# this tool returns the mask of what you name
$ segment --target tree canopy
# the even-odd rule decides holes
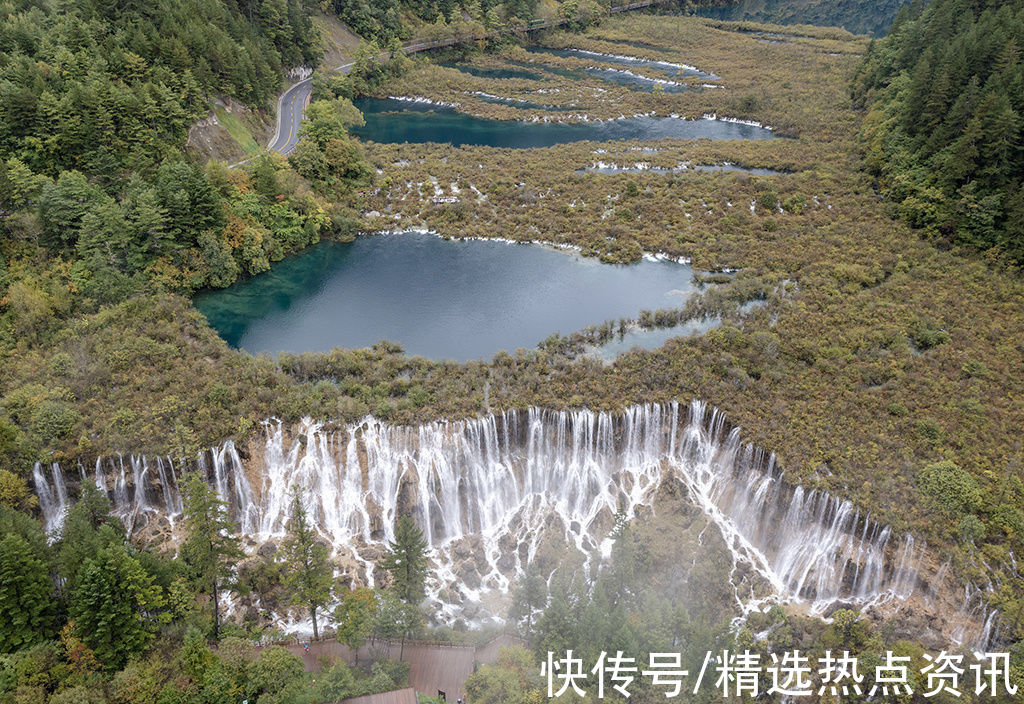
[[[419,604],[425,596],[425,585],[427,573],[427,544],[422,531],[408,515],[402,515],[395,527],[395,537],[390,543],[382,564],[392,576],[394,593],[406,604]]]
[[[879,177],[904,220],[933,234],[976,249],[1001,251],[1017,262],[1024,261],[1024,149],[1022,113],[1024,109],[1024,66],[1020,54],[1024,43],[1024,1],[998,2],[991,0],[939,0],[929,3],[917,2],[899,14],[887,39],[872,44],[853,84],[853,100],[867,108],[863,131],[868,165]]]
[[[304,505],[301,491],[296,490],[292,497],[284,549],[286,561],[285,584],[290,590],[292,604],[308,608],[315,638],[319,637],[318,610],[324,608],[331,599],[333,583],[333,567],[329,560],[329,548],[320,539]]]

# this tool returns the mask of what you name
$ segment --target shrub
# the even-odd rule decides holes
[[[256,661],[249,668],[250,684],[255,690],[264,694],[278,694],[299,681],[303,677],[304,667],[301,659],[284,648],[279,646],[270,646],[261,651]]]
[[[968,514],[961,519],[957,528],[957,532],[962,542],[967,543],[973,543],[983,539],[986,534],[986,527],[978,517],[973,514]]]
[[[758,204],[765,210],[770,212],[776,210],[778,203],[778,196],[774,191],[770,190],[762,193],[758,196]]]
[[[832,614],[833,622],[823,635],[822,640],[824,644],[834,647],[852,650],[859,650],[866,644],[871,634],[870,629],[866,621],[860,617],[860,613],[847,609],[840,609]]]
[[[888,412],[895,417],[906,417],[909,413],[909,409],[904,404],[894,401],[888,405]]]
[[[938,326],[935,322],[925,319],[920,319],[913,324],[908,334],[917,348],[921,350],[928,350],[950,341],[950,335],[946,331]]]
[[[105,704],[107,699],[101,690],[93,689],[83,686],[76,686],[63,690],[50,698],[47,704]]]
[[[947,513],[955,516],[972,513],[981,506],[981,490],[974,478],[956,464],[948,460],[928,465],[922,470],[919,480],[921,490],[938,506]]]
[[[322,671],[317,679],[317,696],[319,701],[339,701],[353,695],[355,688],[355,679],[350,668],[345,663],[339,662]]]
[[[917,421],[916,428],[919,435],[924,439],[933,442],[941,441],[944,435],[943,431],[936,421],[932,418],[924,418]]]
[[[798,215],[802,214],[806,207],[806,197],[801,193],[797,193],[785,200],[782,205],[785,211]]]
[[[43,442],[50,444],[66,436],[80,419],[79,413],[71,406],[63,401],[55,400],[44,400],[33,410],[31,418],[32,430]]]
[[[408,682],[409,670],[409,662],[397,661],[382,659],[374,662],[370,670],[374,676],[381,675],[385,676],[397,687],[406,686]]]
[[[961,368],[961,372],[964,377],[988,378],[990,372],[989,368],[982,362],[975,360],[968,360]]]

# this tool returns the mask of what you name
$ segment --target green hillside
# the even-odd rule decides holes
[[[871,48],[853,86],[854,100],[868,108],[863,130],[868,166],[877,174],[901,218],[932,235],[982,250],[999,250],[1019,262],[1024,260],[1024,146],[1021,115],[1024,108],[1024,64],[1021,60],[1021,48],[1024,44],[1024,2],[939,0],[926,5],[920,3],[899,16],[889,37]]]

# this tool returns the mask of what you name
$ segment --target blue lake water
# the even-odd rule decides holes
[[[694,290],[691,267],[667,261],[643,261],[629,265],[611,265],[541,245],[518,245],[495,241],[446,241],[427,233],[396,233],[357,238],[353,243],[322,243],[273,266],[272,270],[224,289],[195,296],[195,304],[228,343],[253,353],[303,352],[365,347],[384,339],[401,344],[408,353],[435,359],[467,360],[489,358],[499,351],[533,347],[554,332],[566,334],[609,319],[635,316],[642,310],[683,306]]]
[[[706,318],[698,320],[689,321],[681,325],[665,328],[632,329],[620,336],[616,336],[611,340],[602,345],[590,348],[586,353],[595,358],[607,362],[611,362],[621,355],[635,349],[651,350],[659,348],[672,338],[698,336],[721,325],[721,320],[717,318]]]
[[[720,78],[713,74],[704,72],[694,67],[671,62],[647,59],[626,55],[614,55],[578,49],[551,49],[540,47],[529,47],[527,51],[540,54],[547,54],[567,58],[589,59],[601,63],[610,63],[633,68],[654,68],[671,76],[688,77],[697,77],[703,80],[716,80]]]
[[[602,80],[624,86],[628,89],[638,91],[648,91],[661,90],[667,93],[679,93],[697,89],[685,84],[638,75],[626,70],[607,68],[589,67],[582,70],[586,74]]]
[[[443,63],[439,65],[449,68],[452,68],[477,77],[493,79],[522,79],[535,81],[540,80],[541,75],[533,71],[510,68],[498,68],[482,67],[461,63]]]
[[[573,106],[562,106],[541,104],[529,101],[502,96],[474,93],[473,96],[477,99],[487,103],[496,104],[507,105],[514,108],[528,110],[540,110],[554,112],[580,111],[580,108]]]
[[[352,128],[351,133],[361,139],[385,143],[449,143],[455,146],[471,145],[512,148],[544,147],[579,141],[654,140],[667,138],[732,140],[737,139],[771,139],[775,134],[767,128],[710,119],[689,120],[667,117],[641,117],[570,124],[491,120],[461,113],[449,107],[389,99],[365,98],[353,102],[364,114],[366,126]]]

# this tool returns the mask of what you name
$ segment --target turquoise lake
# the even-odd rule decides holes
[[[673,262],[644,260],[630,265],[611,265],[546,246],[487,241],[447,241],[428,233],[408,232],[360,237],[350,243],[322,243],[277,264],[270,271],[224,289],[195,296],[195,304],[228,343],[252,353],[326,351],[335,347],[362,348],[384,339],[401,344],[407,353],[435,359],[471,360],[491,358],[497,351],[531,348],[556,331],[567,334],[612,318],[634,317],[642,310],[683,306],[694,290],[691,267]]]
[[[580,141],[653,140],[670,138],[728,140],[755,139],[770,139],[776,135],[768,128],[711,119],[688,120],[669,117],[640,117],[572,124],[491,120],[461,113],[449,107],[391,99],[364,98],[353,102],[363,112],[366,125],[350,129],[357,138],[383,143],[447,143],[457,146],[483,146],[513,148],[545,147]]]

